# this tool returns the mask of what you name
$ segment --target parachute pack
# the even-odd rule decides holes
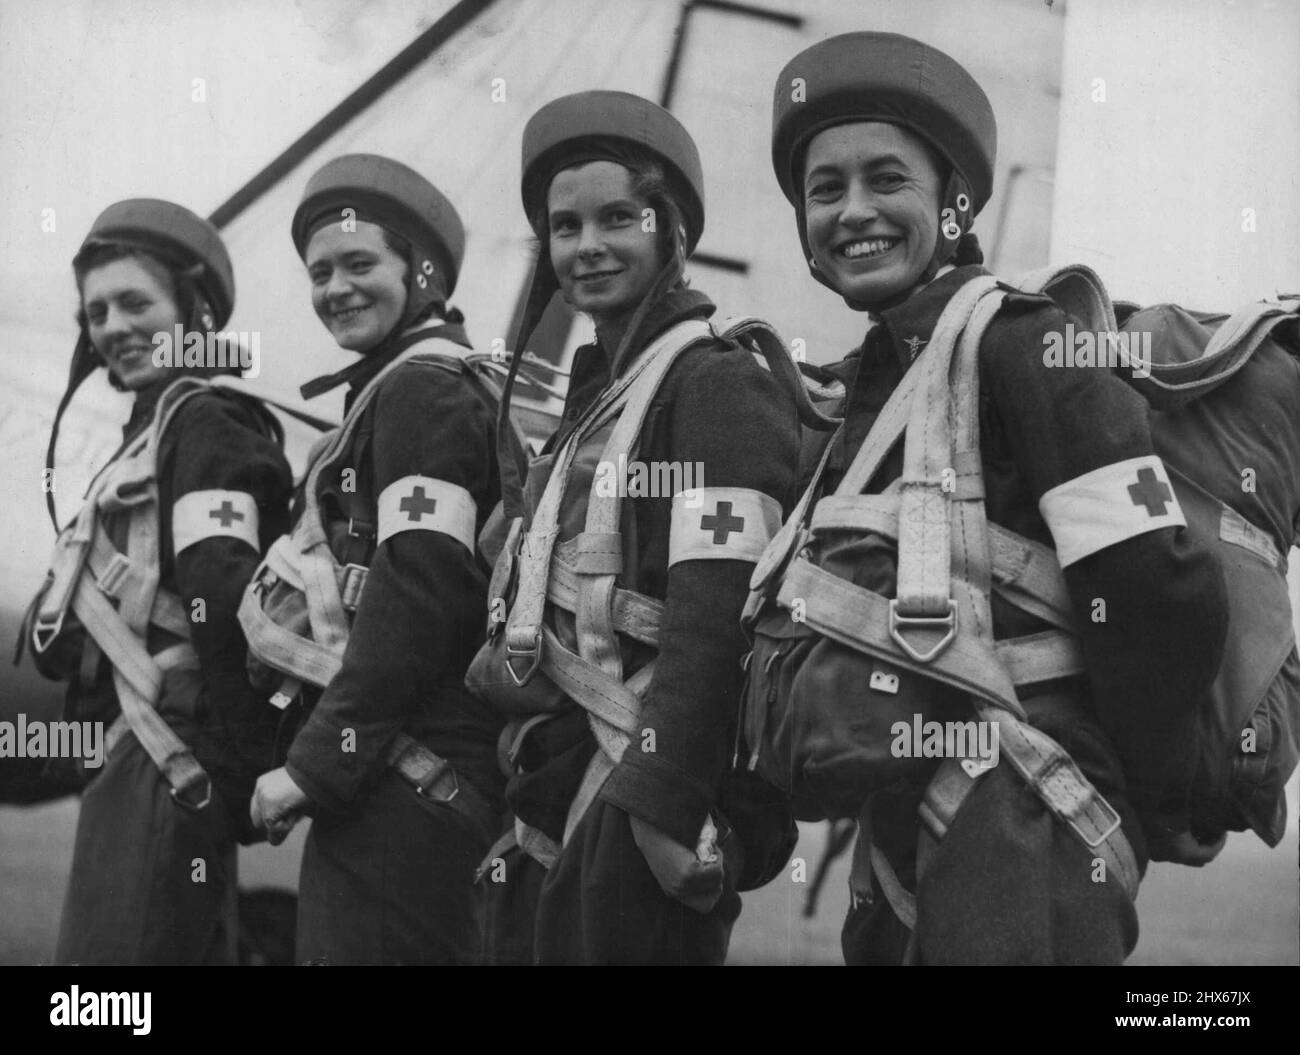
[[[994,279],[969,282],[949,304],[927,348],[904,376],[834,494],[821,493],[824,454],[801,501],[756,568],[744,620],[752,642],[737,759],[791,795],[802,820],[855,816],[870,792],[898,778],[915,761],[891,755],[891,728],[923,711],[998,722],[1003,757],[1093,852],[1116,860],[1127,876],[1132,857],[1115,813],[1060,747],[1025,721],[1016,687],[1085,672],[1066,586],[1054,551],[985,520],[975,395],[979,344],[1003,297]],[[1212,842],[1231,830],[1253,830],[1272,847],[1286,828],[1284,788],[1300,757],[1300,668],[1286,577],[1286,555],[1300,529],[1300,300],[1252,304],[1231,316],[1197,313],[1175,306],[1112,305],[1098,277],[1077,265],[1027,275],[1018,288],[1048,295],[1071,317],[1130,352],[1119,371],[1148,401],[1152,433],[1192,532],[1216,552],[1224,569],[1232,622],[1217,678],[1197,708],[1195,770],[1142,818],[1149,831],[1161,816],[1187,816],[1197,841]],[[930,833],[939,839],[982,771],[969,750],[940,764],[919,811]],[[882,597],[851,582],[855,556],[882,545],[897,554],[897,596]],[[993,641],[989,591],[1043,620],[1050,629],[1026,637]],[[879,494],[862,493],[898,441],[905,441],[903,476]],[[1150,841],[1153,859],[1179,859],[1168,838]]]

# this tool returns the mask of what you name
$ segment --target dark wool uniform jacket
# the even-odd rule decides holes
[[[743,674],[739,663],[747,648],[739,622],[754,564],[736,559],[688,560],[668,567],[671,496],[624,499],[621,526],[627,548],[635,554],[635,581],[619,584],[665,601],[656,668],[644,701],[641,727],[604,787],[601,798],[694,848],[707,813],[716,808],[732,747]],[[799,430],[793,401],[751,352],[720,341],[689,349],[672,365],[645,418],[637,461],[702,464],[703,486],[748,488],[771,496],[787,514],[795,498]],[[575,709],[539,727],[521,758],[524,772],[512,779],[507,798],[518,817],[560,840],[567,810],[595,747],[584,710]],[[597,342],[578,349],[561,426],[549,447],[557,450],[581,415],[626,364],[610,364],[608,352]],[[629,359],[680,320],[709,318],[716,309],[704,294],[676,289],[656,302],[627,348]],[[590,490],[572,480],[566,489],[559,522],[580,530]],[[654,751],[642,750],[652,732]]]
[[[1165,527],[1110,545],[1070,565],[1065,572],[1088,672],[1092,709],[1118,750],[1134,805],[1145,806],[1174,773],[1191,772],[1185,758],[1193,711],[1215,676],[1227,629],[1226,594],[1218,559],[1178,527]],[[1145,400],[1108,368],[1045,366],[1045,334],[1063,333],[1067,318],[1048,297],[1011,292],[985,334],[979,351],[980,439],[988,520],[1050,547],[1054,542],[1037,504],[1046,491],[1104,466],[1154,453]],[[861,347],[825,371],[847,385],[846,428],[828,466],[827,488],[833,489],[904,373],[928,341],[944,307],[963,283],[988,272],[968,265],[944,275],[896,307],[881,312]],[[995,595],[992,604],[997,639],[1045,630],[1045,625]],[[895,573],[892,556],[861,572],[861,584],[893,596]],[[883,464],[868,490],[876,493],[902,474],[901,443]],[[1163,822],[1180,831],[1187,818],[1166,812]],[[1105,601],[1105,621],[1093,621],[1095,599]]]
[[[386,377],[362,415],[350,450],[332,461],[338,472],[323,471],[319,481],[321,509],[336,560],[370,565],[339,672],[322,693],[288,751],[287,771],[318,808],[343,812],[385,771],[384,752],[395,735],[403,731],[452,764],[458,775],[499,806],[502,779],[495,758],[500,723],[475,702],[463,685],[464,671],[483,640],[488,575],[476,555],[450,535],[430,530],[404,530],[385,539],[370,557],[346,533],[349,516],[376,526],[376,498],[391,484],[409,475],[425,476],[466,489],[476,505],[476,537],[500,496],[495,444],[495,409],[463,375],[429,364],[406,361]],[[396,349],[353,376],[344,409],[396,353]],[[428,343],[427,352],[447,356],[446,344]]]
[[[202,687],[197,697],[173,690],[174,679],[167,679],[157,708],[209,773],[243,838],[253,836],[247,825],[247,803],[257,776],[270,767],[277,712],[249,685],[246,675],[246,644],[236,616],[243,592],[261,558],[242,539],[211,536],[194,543],[177,556],[172,549],[172,507],[189,492],[218,489],[249,493],[257,504],[261,550],[287,529],[292,473],[278,443],[268,435],[269,413],[258,403],[233,393],[212,391],[192,396],[181,406],[160,441],[157,463],[160,533],[160,587],[178,594],[188,614],[196,611],[194,601],[203,601],[204,620],[191,619],[191,641],[200,663]],[[113,722],[120,712],[111,666],[92,642],[87,655],[84,631],[77,627],[77,651],[87,658],[99,657],[92,677],[74,676],[67,696],[69,719]],[[127,442],[149,425],[159,398],[175,377],[138,392],[124,434]],[[112,514],[108,520],[110,538],[124,549],[128,515]],[[151,627],[150,651],[160,649],[162,632]]]

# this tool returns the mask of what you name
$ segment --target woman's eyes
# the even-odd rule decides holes
[[[845,183],[840,179],[824,179],[813,183],[807,191],[807,199],[821,203],[826,203],[834,200],[844,193]],[[896,172],[883,172],[870,175],[869,186],[875,192],[888,193],[898,189],[908,181],[903,174]]]
[[[152,301],[144,297],[134,296],[119,298],[118,303],[120,309],[130,314],[137,315],[142,313],[152,306]],[[87,318],[90,323],[101,325],[107,320],[107,306],[101,303],[97,303],[87,308]]]
[[[829,201],[842,191],[843,184],[837,180],[823,180],[813,184],[807,191],[807,198],[821,202]]]

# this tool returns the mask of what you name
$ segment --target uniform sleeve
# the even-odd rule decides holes
[[[740,662],[747,647],[739,622],[757,553],[732,550],[737,556],[709,559],[708,549],[719,539],[732,546],[758,525],[737,523],[768,511],[767,536],[779,527],[792,501],[797,469],[799,427],[792,399],[750,353],[732,350],[699,354],[683,373],[668,423],[672,459],[703,464],[704,500],[695,510],[676,505],[658,660],[644,706],[641,730],[606,783],[601,797],[693,848],[707,813],[713,806],[727,759],[743,678]]]
[[[985,380],[1012,454],[1029,483],[1061,556],[1092,686],[1096,713],[1119,749],[1134,800],[1142,801],[1146,787],[1158,788],[1167,780],[1164,764],[1178,764],[1193,728],[1189,719],[1216,674],[1227,630],[1226,592],[1218,557],[1187,533],[1160,459],[1155,455],[1145,400],[1108,368],[1048,365],[1043,352],[1054,334],[1065,334],[1066,315],[1037,301],[1026,307],[1009,297],[1009,311],[987,334],[981,351]]]
[[[387,377],[373,407],[375,425],[370,466],[379,507],[377,546],[338,675],[330,683],[290,749],[286,768],[317,806],[343,810],[383,764],[383,752],[408,719],[437,697],[441,686],[462,680],[458,659],[483,628],[487,579],[473,553],[474,539],[495,502],[492,416],[463,380],[438,367],[411,362]]]
[[[159,472],[163,539],[174,560],[174,577],[203,675],[205,699],[198,749],[200,758],[223,790],[235,797],[248,793],[256,774],[270,767],[270,745],[277,712],[249,686],[246,675],[246,644],[236,615],[244,590],[269,543],[287,530],[293,476],[279,445],[259,428],[253,409],[227,397],[201,394],[183,405],[161,444]]]

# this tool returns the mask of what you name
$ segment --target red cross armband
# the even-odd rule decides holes
[[[178,555],[193,544],[211,537],[228,537],[240,539],[249,545],[255,552],[259,550],[259,522],[257,505],[252,495],[245,492],[215,489],[188,492],[177,499],[172,508],[172,533],[174,553]]]
[[[1046,492],[1039,501],[1039,509],[1053,536],[1059,561],[1063,568],[1107,547],[1145,533],[1173,526],[1186,526],[1186,521],[1163,463],[1157,455],[1147,455],[1110,464],[1063,483]]]
[[[778,502],[763,492],[746,488],[724,487],[705,487],[685,490],[673,497],[669,544],[669,567],[681,561],[704,559],[724,559],[756,562],[781,524],[781,510]]]
[[[451,536],[473,553],[476,530],[476,506],[469,492],[461,487],[439,479],[418,475],[404,476],[387,487],[379,495],[377,541],[381,544],[388,538],[405,531],[417,530],[438,532]]]

